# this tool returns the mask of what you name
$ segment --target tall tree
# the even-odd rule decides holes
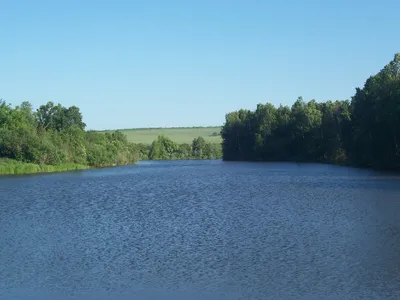
[[[68,108],[64,107],[60,104],[55,105],[54,103],[50,101],[45,105],[41,105],[37,111],[37,116],[40,126],[47,130],[48,129],[53,129],[59,131],[69,128],[71,126],[76,126],[82,130],[84,130],[86,126],[82,119],[82,115],[78,107],[72,106]]]
[[[242,109],[238,111],[227,114],[221,133],[223,140],[222,147],[224,160],[265,160],[320,161],[338,163],[349,163],[360,166],[389,169],[400,169],[400,52],[379,72],[366,80],[363,88],[357,88],[356,92],[351,101],[328,101],[324,103],[317,103],[314,99],[306,103],[301,96],[294,103],[291,108],[281,106],[276,108],[271,104],[259,104],[254,112]]]

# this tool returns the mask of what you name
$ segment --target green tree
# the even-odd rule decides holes
[[[363,88],[357,88],[356,93],[352,99],[353,113],[354,145],[354,153],[353,158],[357,164],[364,166],[369,166],[388,169],[396,168],[400,168],[400,152],[399,154],[400,137],[400,53],[395,55],[393,60],[388,64],[377,74],[368,78]]]
[[[59,104],[55,106],[51,101],[41,107],[34,113],[30,102],[24,102],[20,105],[13,108],[1,99],[0,104],[0,157],[41,165],[56,165],[68,163],[93,166],[104,166],[134,163],[138,157],[135,146],[128,141],[125,135],[118,131],[110,134],[105,134],[84,131],[85,125],[78,107],[73,106],[66,108]]]
[[[192,157],[198,159],[204,158],[203,157],[203,153],[205,149],[206,143],[203,137],[200,136],[192,140]]]
[[[290,108],[281,106],[276,109],[272,104],[259,104],[254,112],[242,109],[238,111],[227,113],[222,131],[222,148],[224,160],[275,160],[329,162],[344,164],[349,163],[360,166],[388,169],[400,169],[400,54],[396,54],[393,60],[388,64],[377,74],[369,77],[362,88],[357,88],[356,92],[351,101],[328,101],[324,103],[317,103],[314,99],[306,103],[300,96]]]
[[[152,160],[166,160],[173,159],[177,154],[179,150],[179,146],[177,144],[167,137],[163,136],[158,136],[158,137],[152,144],[149,151],[149,159]]]
[[[86,125],[82,119],[82,115],[78,107],[72,106],[68,108],[64,107],[60,104],[54,105],[54,103],[50,101],[45,105],[41,105],[38,110],[36,114],[40,125],[45,129],[53,129],[59,131],[61,131],[71,126],[75,126],[83,130],[85,129]]]
[[[191,145],[187,144],[188,143],[184,143],[179,145],[179,151],[178,158],[181,159],[190,159],[192,156],[192,150]]]

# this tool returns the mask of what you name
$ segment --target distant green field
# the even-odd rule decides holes
[[[199,127],[163,128],[149,128],[127,129],[119,130],[127,135],[129,141],[136,143],[151,144],[159,135],[163,135],[180,144],[182,143],[186,143],[190,144],[193,140],[195,138],[200,136],[204,138],[207,142],[218,143],[222,141],[220,136],[212,136],[216,133],[219,134],[222,127]]]

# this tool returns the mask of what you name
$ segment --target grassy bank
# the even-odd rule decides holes
[[[169,138],[175,142],[179,144],[185,143],[190,144],[192,143],[193,139],[199,137],[199,136],[203,137],[206,142],[217,143],[221,143],[221,136],[219,135],[221,128],[217,126],[215,127],[196,127],[158,128],[149,128],[127,129],[123,129],[119,131],[126,135],[128,140],[135,143],[141,143],[146,145],[150,145],[158,136],[163,135]]]
[[[30,163],[26,163],[19,161],[14,160],[5,158],[0,158],[0,175],[18,175],[40,173],[45,173],[58,172],[78,170],[88,169],[89,167],[85,165],[79,164],[72,164],[50,165],[42,165]]]

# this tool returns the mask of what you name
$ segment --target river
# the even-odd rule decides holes
[[[400,177],[392,174],[330,165],[283,163],[232,163],[216,161],[180,161],[140,162],[136,165],[105,169],[0,178],[0,299],[102,299],[294,299],[400,299]]]

